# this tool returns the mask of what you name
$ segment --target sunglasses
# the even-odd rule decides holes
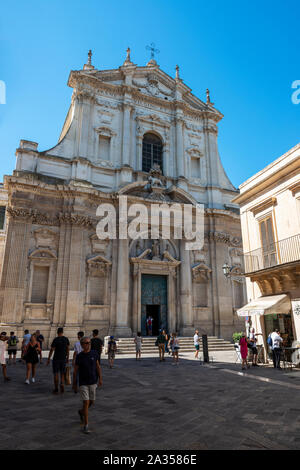
[[[86,342],[81,343],[83,344],[90,344],[90,341]]]

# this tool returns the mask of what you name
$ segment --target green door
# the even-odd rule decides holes
[[[149,314],[156,316],[154,319],[154,325],[159,329],[168,329],[167,312],[167,276],[142,274],[141,291],[141,331],[143,336],[147,335],[146,323],[146,319]],[[153,330],[153,335],[157,332]],[[153,309],[149,307],[153,305]]]

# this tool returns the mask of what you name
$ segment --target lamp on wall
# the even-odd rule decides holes
[[[222,267],[222,269],[223,273],[226,278],[233,277],[245,277],[245,274],[240,272],[237,273],[233,266],[229,266],[229,265],[226,261]],[[234,271],[234,272],[231,271],[235,270]]]
[[[226,278],[230,275],[230,272],[232,268],[229,266],[227,262],[226,261],[222,267],[223,273]]]

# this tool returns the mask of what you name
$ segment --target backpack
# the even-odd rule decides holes
[[[273,344],[271,335],[269,335],[267,339],[267,344],[271,347],[272,347],[272,343]]]
[[[12,346],[16,346],[17,342],[17,337],[15,336],[11,337],[10,337],[9,341],[9,345]]]

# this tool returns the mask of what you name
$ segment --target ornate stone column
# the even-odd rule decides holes
[[[123,121],[122,148],[122,164],[128,166],[130,166],[130,121],[131,109],[131,105],[127,103],[123,103]]]
[[[192,281],[191,270],[190,255],[190,251],[185,249],[185,240],[181,240],[180,247],[181,260],[180,273],[180,294],[181,316],[181,326],[180,331],[181,335],[186,336],[191,336],[194,332],[193,321],[192,298]]]
[[[131,329],[129,326],[128,310],[129,294],[129,281],[130,277],[129,270],[129,258],[128,239],[118,239],[118,258],[117,281],[117,290],[116,313],[116,325],[114,329],[114,335],[121,337],[131,337]]]
[[[183,139],[183,120],[181,116],[177,116],[175,120],[176,124],[176,151],[177,173],[177,177],[184,177],[184,160]]]

